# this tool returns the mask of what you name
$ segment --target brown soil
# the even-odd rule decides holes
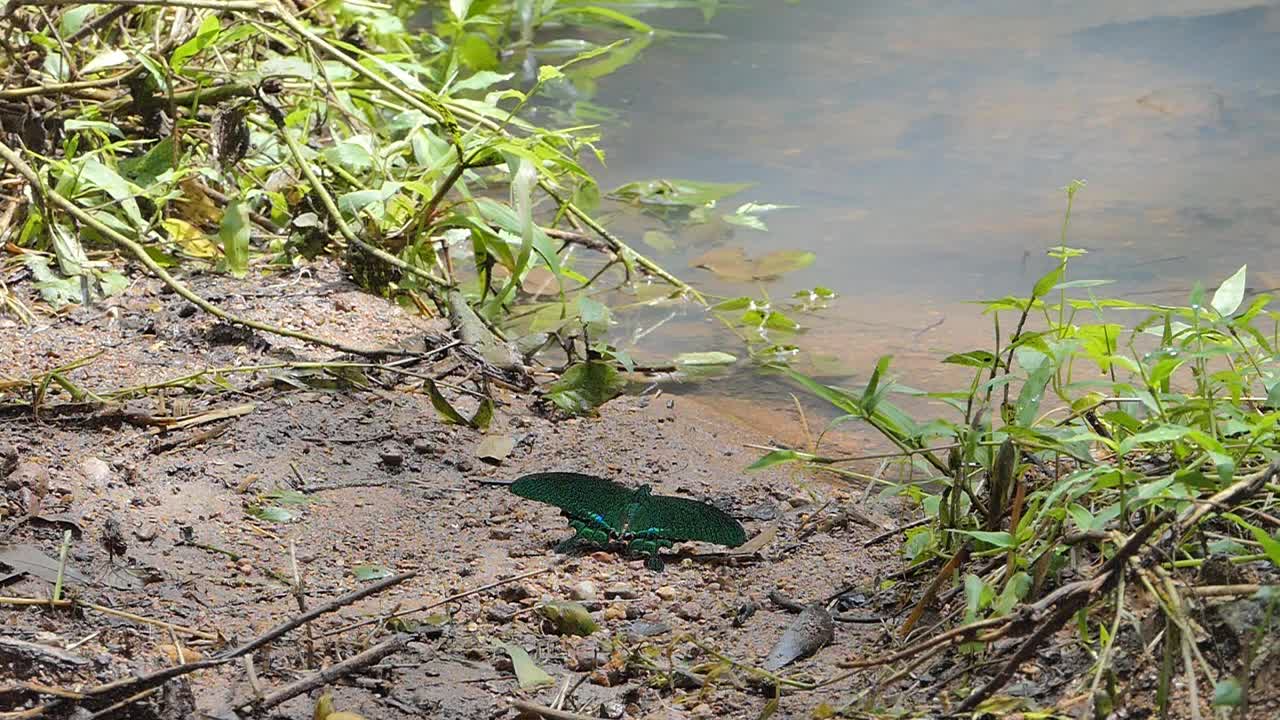
[[[576,672],[574,661],[612,639],[660,624],[670,629],[642,641],[671,651],[686,666],[708,661],[689,638],[756,665],[794,617],[765,599],[771,589],[810,602],[849,584],[871,589],[891,563],[892,542],[864,551],[861,543],[894,522],[861,503],[852,516],[872,523],[847,523],[798,539],[797,530],[818,502],[834,501],[821,514],[832,518],[855,503],[835,488],[796,481],[784,471],[743,472],[757,454],[742,443],[768,441],[691,398],[666,395],[621,398],[607,405],[598,419],[553,421],[524,397],[504,394],[490,434],[511,434],[516,449],[498,466],[474,457],[481,433],[442,423],[417,382],[377,373],[377,384],[323,386],[312,377],[281,369],[272,373],[225,374],[226,392],[213,392],[213,385],[141,394],[123,407],[72,405],[55,383],[38,418],[15,402],[0,413],[0,445],[15,448],[19,465],[6,484],[0,519],[13,530],[7,540],[57,558],[65,529],[72,529],[66,592],[83,600],[223,636],[225,644],[97,613],[0,606],[4,636],[68,650],[80,660],[64,667],[9,661],[14,678],[65,688],[83,687],[175,664],[178,644],[185,661],[249,639],[300,613],[287,582],[292,575],[291,547],[312,608],[361,585],[352,568],[369,563],[419,575],[406,583],[312,623],[315,657],[308,659],[306,632],[299,629],[254,654],[254,669],[266,691],[391,636],[380,622],[328,635],[355,623],[547,567],[547,572],[447,604],[447,623],[376,666],[330,685],[336,707],[372,718],[470,718],[514,716],[508,700],[522,695],[549,705],[567,681],[572,689],[566,707],[591,716],[624,710],[628,717],[755,716],[767,699],[731,671],[703,691],[649,687],[657,673]],[[285,339],[242,332],[199,313],[151,279],[140,279],[122,297],[26,328],[0,315],[0,375],[21,380],[100,352],[66,377],[80,388],[100,392],[174,378],[202,369],[260,364],[282,359],[332,359],[332,354]],[[743,519],[750,535],[776,528],[777,538],[754,560],[716,558],[711,547],[684,547],[661,574],[613,553],[563,557],[550,550],[569,530],[553,508],[520,500],[493,482],[551,468],[588,472],[717,503]],[[214,274],[189,278],[198,292],[246,316],[370,347],[413,343],[440,323],[410,316],[342,281],[335,270],[321,267],[310,273],[240,283]],[[541,599],[620,596],[591,606],[602,629],[588,639],[550,635],[529,608]],[[238,662],[189,675],[198,710],[212,713],[251,696],[245,665]],[[870,653],[880,634],[879,625],[838,624],[832,645],[787,670],[825,677],[840,658]],[[143,416],[187,414],[250,403],[253,411],[230,419],[169,432],[136,423]],[[496,641],[520,644],[558,684],[523,693]],[[839,706],[854,690],[848,685],[783,699],[780,716],[806,717],[820,701]],[[292,520],[272,523],[250,516],[248,509],[276,490],[300,490],[307,502],[283,505]],[[48,598],[53,583],[28,573],[8,578],[0,594],[12,598]],[[318,693],[310,693],[275,708],[280,717],[309,717]],[[34,693],[9,686],[0,693],[0,706],[19,710],[37,702]],[[731,625],[735,610],[751,599],[760,608],[740,629]],[[175,712],[172,701],[148,701],[161,717]],[[107,552],[114,523],[121,529],[114,553]],[[451,361],[414,369],[435,375]],[[121,716],[146,717],[142,702]],[[29,399],[23,387],[8,400]]]

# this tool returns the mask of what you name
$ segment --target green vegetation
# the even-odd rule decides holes
[[[382,352],[237,317],[198,296],[169,270],[205,268],[239,277],[288,271],[320,256],[337,259],[357,282],[412,311],[447,315],[464,338],[500,368],[519,364],[506,337],[532,336],[518,346],[525,356],[557,339],[577,368],[550,397],[565,412],[589,412],[619,385],[613,364],[604,372],[579,363],[616,358],[603,340],[611,312],[594,297],[604,288],[651,276],[669,302],[703,299],[685,283],[605,228],[595,216],[602,194],[584,162],[601,159],[592,98],[597,80],[634,60],[655,38],[671,35],[639,18],[648,9],[687,7],[713,17],[720,0],[677,0],[594,3],[571,0],[340,2],[149,0],[128,6],[9,4],[6,11],[21,30],[7,55],[0,110],[12,135],[0,145],[0,155],[28,190],[6,233],[14,255],[52,310],[118,293],[126,286],[122,262],[138,262],[200,308],[230,322],[372,357]],[[0,286],[4,309],[29,323],[36,311]],[[758,208],[743,207],[729,220],[758,227]],[[541,126],[526,118],[536,106],[553,122]],[[711,205],[714,193],[692,199]]]
[[[986,706],[1025,661],[1054,639],[1055,631],[1074,622],[1077,641],[1090,651],[1094,707],[1118,707],[1119,693],[1128,692],[1113,666],[1117,634],[1142,619],[1161,627],[1158,705],[1167,713],[1175,673],[1190,693],[1225,709],[1245,706],[1258,657],[1201,654],[1196,639],[1212,621],[1189,611],[1189,598],[1220,595],[1253,599],[1270,619],[1276,609],[1280,543],[1275,535],[1280,399],[1280,318],[1267,293],[1247,298],[1244,267],[1209,294],[1197,285],[1184,307],[1147,304],[1098,297],[1103,281],[1069,278],[1070,260],[1084,252],[1065,245],[1072,198],[1083,184],[1069,185],[1062,243],[1048,252],[1059,264],[1036,282],[1029,297],[1006,297],[981,303],[995,326],[992,345],[951,354],[944,362],[971,369],[972,381],[955,392],[925,392],[900,385],[889,376],[890,358],[882,358],[861,390],[828,387],[782,367],[791,380],[841,411],[832,425],[858,419],[899,447],[899,479],[887,480],[845,467],[859,458],[824,457],[816,446],[805,451],[776,449],[757,461],[757,468],[788,461],[878,486],[920,508],[923,522],[904,524],[902,553],[911,566],[903,577],[930,580],[898,635],[910,643],[894,662],[908,662],[945,648],[988,655],[1001,672],[959,701],[962,711]],[[951,632],[920,636],[916,624],[949,586],[962,594],[963,602],[949,604]],[[953,416],[924,420],[912,417],[888,400],[894,393],[930,398],[953,408]],[[1143,616],[1143,607],[1159,608],[1153,617]],[[1266,633],[1270,620],[1248,632]]]

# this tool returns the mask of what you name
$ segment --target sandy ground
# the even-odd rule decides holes
[[[600,418],[552,421],[525,397],[504,394],[490,434],[510,434],[516,449],[498,465],[474,456],[483,434],[443,423],[415,384],[324,387],[309,376],[225,373],[226,391],[174,389],[142,395],[119,408],[54,407],[70,398],[54,387],[39,418],[12,404],[0,413],[0,445],[12,447],[19,465],[4,484],[9,543],[57,559],[65,530],[71,530],[66,591],[78,599],[182,627],[176,631],[89,611],[73,613],[42,608],[0,607],[4,636],[70,649],[75,658],[63,666],[10,662],[14,677],[70,689],[175,664],[244,641],[301,612],[288,584],[296,566],[311,608],[367,583],[354,573],[363,564],[418,576],[312,623],[311,638],[299,629],[254,654],[254,670],[265,692],[392,636],[382,622],[338,632],[347,626],[537,570],[545,572],[436,607],[431,629],[376,667],[329,684],[336,707],[372,718],[514,717],[509,699],[523,696],[548,705],[570,684],[564,707],[594,717],[753,717],[767,700],[732,669],[704,689],[664,686],[664,673],[588,668],[620,647],[619,659],[655,647],[686,667],[714,660],[693,641],[747,664],[757,664],[794,617],[765,599],[771,589],[804,601],[820,600],[846,584],[865,588],[869,613],[878,577],[896,566],[889,542],[864,552],[862,542],[894,524],[884,512],[837,488],[793,477],[784,469],[744,473],[757,454],[742,444],[768,440],[684,396],[624,397],[606,406]],[[0,371],[10,379],[28,378],[99,352],[92,362],[65,375],[79,387],[100,392],[173,378],[201,368],[258,365],[276,359],[332,359],[331,352],[218,324],[151,280],[139,279],[123,297],[27,329],[1,317]],[[684,547],[661,574],[613,553],[559,556],[550,549],[570,531],[554,509],[519,499],[494,482],[552,469],[581,471],[715,503],[739,517],[750,533],[777,533],[755,558],[715,558],[712,546]],[[409,343],[441,325],[408,315],[321,270],[313,276],[240,283],[211,274],[191,279],[201,294],[249,316],[372,347]],[[252,696],[245,665],[239,662],[189,675],[196,708],[211,714]],[[865,654],[880,643],[880,625],[840,623],[832,645],[787,670],[826,677],[840,658]],[[601,629],[588,638],[555,635],[531,608],[542,600],[578,598],[590,608]],[[521,691],[499,642],[518,644],[557,682],[545,688]],[[249,404],[253,409],[230,419],[169,431],[138,423],[137,417],[189,414]],[[806,717],[822,701],[838,707],[855,686],[784,697],[781,716]],[[48,598],[53,583],[30,573],[8,578],[0,593],[9,598]],[[297,697],[274,709],[280,717],[309,717],[319,691]],[[855,518],[800,538],[801,524],[825,504],[818,518]],[[8,687],[0,707],[30,708],[36,696]],[[168,716],[175,706],[153,699],[130,712]],[[749,601],[759,608],[740,628],[731,625],[736,611]],[[282,507],[289,518],[254,518],[254,506]],[[189,629],[219,635],[219,642],[194,638]],[[33,507],[38,517],[17,523]]]

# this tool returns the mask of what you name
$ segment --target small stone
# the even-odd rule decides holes
[[[491,539],[502,540],[508,540],[512,537],[512,533],[511,529],[502,527],[494,527],[489,529],[489,536]]]
[[[538,593],[533,587],[527,584],[520,584],[516,585],[509,585],[499,592],[499,596],[504,600],[511,602],[517,602],[524,599],[536,597]]]
[[[595,584],[587,579],[573,586],[570,593],[573,599],[583,601],[589,601],[596,600],[599,596],[598,590]]]
[[[684,603],[675,610],[677,616],[687,620],[696,620],[701,618],[701,609],[697,606],[691,603]]]
[[[622,702],[618,700],[609,700],[601,703],[598,712],[598,717],[608,720],[618,720],[624,717],[626,713],[626,705]]]
[[[49,474],[45,466],[32,462],[23,462],[18,464],[6,479],[5,484],[6,489],[14,490],[24,487],[34,490],[39,488],[42,493],[48,486],[49,480]]]
[[[675,598],[677,594],[677,589],[670,585],[659,587],[656,591],[657,595],[664,600],[671,600]]]
[[[6,443],[0,443],[0,479],[7,477],[17,466],[19,457],[18,452],[13,445]]]
[[[468,473],[473,469],[474,465],[469,459],[465,458],[457,459],[455,466],[459,472]]]
[[[611,599],[634,599],[639,597],[639,593],[635,587],[623,584],[616,584],[605,587],[604,594],[605,597]]]
[[[243,574],[252,574],[253,567],[251,563],[247,561],[242,561],[238,566],[238,570]]]
[[[627,615],[627,608],[625,604],[616,602],[608,605],[605,609],[603,615],[606,620],[619,620],[626,619]]]
[[[807,506],[811,504],[812,500],[807,494],[798,493],[786,499],[787,504],[793,508],[797,508]]]
[[[380,452],[380,459],[383,464],[390,468],[398,468],[403,464],[404,460],[403,454],[397,450],[393,449],[386,449]]]
[[[434,446],[431,441],[420,437],[413,442],[413,449],[415,453],[424,455],[432,453],[434,450]]]
[[[582,672],[594,670],[607,664],[609,657],[608,653],[594,645],[586,645],[578,648],[569,658],[567,663],[570,669],[577,672]]]
[[[507,623],[514,619],[516,611],[520,608],[511,604],[501,604],[489,608],[486,613],[486,618],[497,623]]]
[[[696,717],[710,717],[713,713],[713,709],[709,704],[701,703],[692,708],[692,715]]]

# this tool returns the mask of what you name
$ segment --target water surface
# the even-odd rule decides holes
[[[1043,251],[1059,241],[1067,182],[1080,177],[1089,183],[1077,199],[1067,244],[1088,249],[1071,274],[1117,280],[1113,294],[1148,300],[1179,300],[1197,279],[1211,286],[1248,262],[1251,289],[1280,287],[1280,204],[1280,4],[1180,1],[1118,3],[1099,0],[1035,3],[989,0],[965,3],[748,0],[705,25],[697,15],[673,13],[652,18],[661,27],[723,34],[725,40],[662,40],[649,47],[641,61],[601,82],[595,102],[620,110],[618,124],[605,130],[608,167],[599,173],[606,188],[638,178],[677,177],[757,184],[725,205],[748,201],[798,205],[768,216],[769,234],[737,229],[731,238],[677,235],[678,249],[655,257],[678,274],[724,295],[757,292],[757,286],[725,282],[688,264],[711,244],[729,242],[756,254],[781,247],[812,250],[820,261],[765,287],[774,297],[821,284],[841,292],[841,301],[811,324],[802,346],[835,357],[864,376],[878,354],[891,353],[915,385],[936,377],[940,352],[988,344],[989,325],[966,300],[1025,292],[1050,263]],[[701,349],[715,329],[674,322],[645,338],[649,349]],[[756,377],[701,390],[741,395],[745,385],[771,387]],[[775,403],[786,397],[773,385]]]

